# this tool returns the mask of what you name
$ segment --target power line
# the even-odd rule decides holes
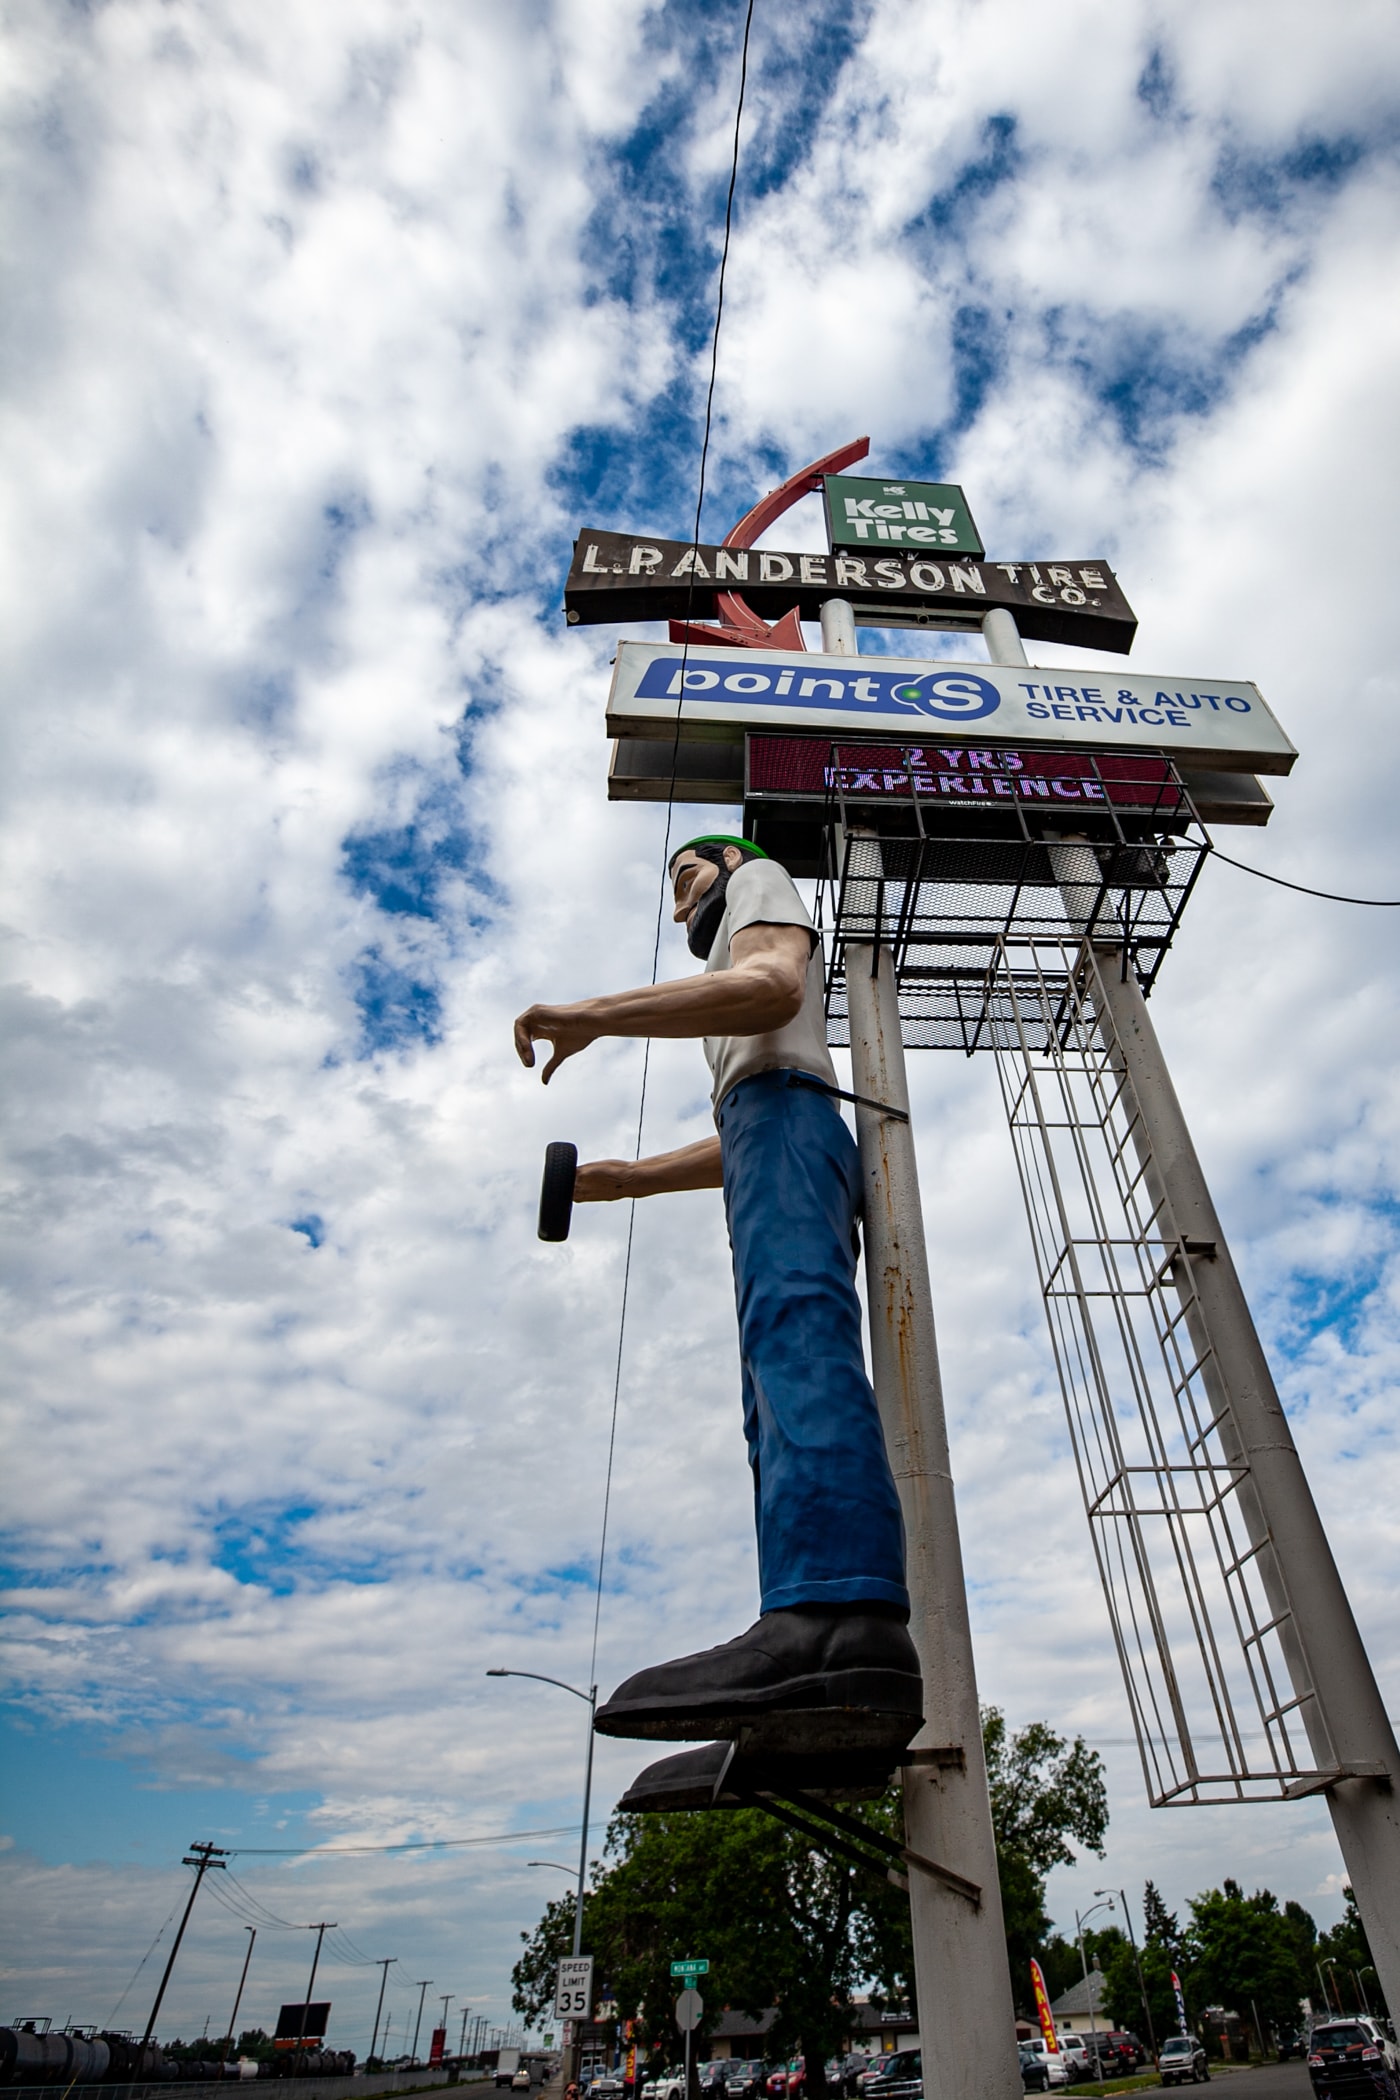
[[[468,1837],[375,1844],[337,1845],[314,1845],[291,1847],[228,1847],[229,1856],[309,1858],[333,1857],[487,1846],[507,1846],[526,1841],[576,1835],[579,1826],[571,1825]]]
[[[677,759],[690,639],[689,616],[692,607],[712,425],[719,343],[738,169],[741,125],[745,98],[754,0],[748,0],[741,49],[740,72],[718,282],[690,564],[687,585],[687,615],[681,662],[651,968],[651,983],[657,982],[661,933],[667,888],[669,845],[673,821]],[[629,1206],[595,1600],[595,1609],[588,1683],[595,1682],[625,1334],[635,1230],[637,1198],[632,1197]],[[649,1073],[650,1040],[645,1043],[633,1161],[640,1158]]]
[[[1278,886],[1327,901],[1372,908],[1400,908],[1400,899],[1382,900],[1341,895],[1291,881],[1241,862],[1224,853],[1217,847],[1207,841],[1208,849],[1214,856],[1241,871]]]

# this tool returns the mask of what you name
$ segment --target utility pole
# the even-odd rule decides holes
[[[333,1921],[320,1923],[305,1929],[317,1931],[316,1949],[314,1953],[306,1995],[298,2028],[297,2043],[301,2045],[305,2036],[305,2028],[310,2006],[323,1938],[326,1930],[336,1928]]]
[[[420,1989],[420,2000],[417,2017],[415,2024],[414,2035],[411,2053],[411,2064],[417,2066],[417,2055],[421,2026],[421,2020],[426,1991],[433,1979],[418,1980]]]
[[[443,2053],[446,2053],[447,2008],[455,1994],[443,1994],[441,2000],[443,2009],[442,2014],[441,2029],[443,2036]]]
[[[221,2066],[226,2064],[230,2048],[234,2046],[236,2041],[236,2024],[256,1934],[257,1927],[245,1926],[250,1936],[237,1992],[221,2059]]]
[[[156,2021],[190,1915],[205,1873],[211,1868],[223,1869],[227,1850],[208,1843],[193,1842],[182,1863],[196,1868],[195,1879],[156,1996],[142,2041],[135,2075],[141,2075],[144,2070],[145,2052],[151,2041]]]
[[[459,2058],[465,2060],[465,2044],[466,2028],[469,2015],[469,2007],[464,2006],[462,2015],[461,2032],[459,2043]]]
[[[377,1965],[381,1966],[381,1985],[377,2005],[372,2039],[369,2057],[373,2059],[379,2034],[379,2025],[387,1980],[387,1967],[396,1963],[398,1958],[377,1958]]]

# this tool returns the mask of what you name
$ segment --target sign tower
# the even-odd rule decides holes
[[[1126,652],[1137,624],[1109,565],[1098,559],[987,562],[960,488],[846,475],[869,449],[863,438],[804,469],[754,507],[718,547],[583,530],[564,594],[570,623],[668,618],[669,642],[621,642],[608,707],[610,798],[743,804],[745,836],[818,886],[829,1041],[850,1047],[860,1155],[874,1386],[907,1531],[911,1624],[925,1683],[925,1723],[908,1749],[881,1762],[827,1739],[826,1767],[758,1755],[738,1739],[693,1796],[667,1805],[720,1808],[755,1802],[837,1851],[909,1886],[918,1999],[929,2100],[1008,2100],[1021,2089],[905,1068],[907,1048],[995,1055],[1090,1533],[1150,1801],[1157,1807],[1325,1796],[1389,2004],[1400,2007],[1400,1756],[1145,1004],[1210,847],[1207,824],[1266,824],[1273,804],[1259,777],[1287,775],[1297,754],[1255,685],[1231,679],[1032,667],[1025,638]],[[859,655],[860,626],[980,632],[988,663]],[[802,494],[825,491],[831,552],[785,554],[753,544]],[[906,1842],[886,1847],[838,1805],[875,1789],[899,1766]],[[821,650],[807,651],[802,619],[820,619]]]

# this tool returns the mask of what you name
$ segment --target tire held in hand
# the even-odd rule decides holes
[[[565,1140],[547,1144],[541,1188],[537,1237],[546,1242],[562,1242],[569,1237],[577,1169],[578,1153],[576,1145]]]

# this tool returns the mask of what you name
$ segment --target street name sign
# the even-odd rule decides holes
[[[981,556],[984,550],[960,486],[955,485],[828,474],[823,483],[831,546],[858,546],[882,553],[889,547],[913,548],[917,551]]]
[[[796,607],[801,617],[815,620],[824,601],[836,595],[852,601],[861,625],[917,625],[930,612],[975,628],[989,609],[1008,609],[1025,638],[1127,653],[1136,632],[1137,621],[1107,562],[1094,558],[993,563],[886,548],[863,552],[802,553],[652,539],[588,528],[579,533],[565,587],[565,613],[570,624],[598,624],[640,619],[713,617],[719,591],[735,591],[763,618],[776,618]]]
[[[1222,770],[1287,774],[1298,754],[1253,683],[1191,677],[993,665],[725,648],[698,648],[625,641],[619,644],[607,715],[607,733],[616,738],[740,738],[747,729],[816,729],[829,735],[866,732],[957,743],[1036,743],[1099,750],[1154,748]]]
[[[682,1978],[689,1980],[708,1973],[710,1965],[708,1959],[690,1958],[692,1959],[673,1960],[670,1965],[670,1973],[673,1978]]]
[[[556,2018],[562,2020],[587,2020],[592,2014],[594,1956],[561,1957],[558,1967],[554,2013]]]

